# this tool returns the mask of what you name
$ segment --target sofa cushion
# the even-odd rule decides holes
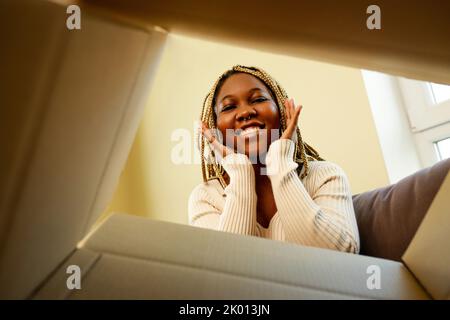
[[[403,254],[411,241],[450,168],[450,159],[441,161],[430,167],[419,171],[389,186],[358,194],[353,196],[354,207],[360,235],[361,246],[360,254],[400,261]]]

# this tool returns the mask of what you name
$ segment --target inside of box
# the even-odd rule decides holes
[[[6,2],[7,10],[0,10],[1,34],[8,44],[2,51],[2,68],[8,81],[5,85],[4,105],[12,106],[1,110],[1,141],[8,149],[1,161],[0,202],[0,298],[23,298],[32,297],[48,285],[55,285],[57,270],[73,259],[90,270],[99,261],[120,265],[125,259],[132,259],[126,264],[133,266],[136,257],[116,257],[117,253],[107,251],[102,258],[99,252],[111,249],[88,247],[76,251],[76,244],[84,237],[110,200],[127,157],[141,117],[147,94],[163,51],[166,34],[162,28],[153,28],[152,23],[184,33],[283,53],[317,58],[326,61],[362,67],[450,84],[448,51],[440,42],[442,34],[435,35],[428,40],[426,52],[418,50],[416,45],[398,46],[398,37],[394,37],[384,44],[379,36],[368,40],[361,34],[350,43],[337,36],[301,33],[296,26],[286,29],[291,23],[280,23],[289,10],[279,11],[267,30],[267,38],[262,42],[257,35],[261,21],[256,19],[237,37],[233,29],[214,18],[211,6],[206,3],[192,14],[185,14],[186,20],[171,18],[173,13],[161,3],[134,2],[130,7],[120,7],[124,2],[112,1],[107,9],[115,14],[100,14],[102,1],[93,1],[97,6],[83,11],[83,29],[79,32],[72,32],[64,28],[66,16],[65,7],[57,3],[31,0],[18,3],[12,1]],[[150,239],[139,246],[159,244],[158,238]],[[337,16],[344,21],[346,15],[335,5]],[[180,2],[177,10],[193,11]],[[419,14],[420,7],[413,7],[412,14]],[[121,223],[121,219],[109,222],[114,226]],[[396,264],[393,268],[399,272],[402,264]],[[152,225],[155,231],[161,231],[159,225]],[[343,29],[347,32],[352,28],[343,24]],[[407,285],[418,286],[412,281],[407,280]],[[137,23],[127,23],[128,19],[134,19]],[[406,269],[401,273],[410,278]],[[354,14],[350,5],[348,14]],[[440,15],[443,10],[431,12]],[[298,46],[300,38],[305,45]],[[420,297],[425,295],[417,289]],[[66,293],[58,291],[64,298]],[[120,269],[113,276],[120,275]]]

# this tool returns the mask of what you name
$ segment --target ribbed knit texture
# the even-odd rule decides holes
[[[255,189],[255,174],[251,163],[246,155],[234,153],[224,158],[222,164],[230,178],[230,183],[224,190],[217,180],[208,181],[197,186],[192,192],[189,199],[189,225],[217,230],[266,238],[309,246],[319,247],[355,253],[359,253],[359,237],[352,200],[352,195],[346,175],[338,165],[327,161],[309,161],[309,173],[302,181],[296,171],[298,164],[293,161],[294,143],[288,139],[279,139],[271,144],[266,157],[267,173],[271,182],[277,210],[266,229],[257,223],[257,197]]]

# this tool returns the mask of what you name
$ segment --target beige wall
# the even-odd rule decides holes
[[[167,45],[150,94],[144,117],[117,190],[107,212],[118,211],[181,223],[187,223],[187,201],[192,188],[201,182],[201,169],[199,165],[174,165],[171,160],[172,147],[178,143],[171,141],[171,133],[178,128],[185,128],[193,133],[193,122],[199,118],[202,102],[213,83],[222,72],[236,64],[251,65],[263,68],[279,81],[289,95],[304,106],[299,123],[304,139],[316,148],[324,158],[338,164],[346,171],[354,194],[388,184],[388,178],[360,70],[225,45],[170,34],[168,38]]]

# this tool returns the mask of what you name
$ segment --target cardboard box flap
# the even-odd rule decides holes
[[[8,44],[2,52],[2,74],[12,84],[10,90],[0,96],[5,101],[0,120],[0,127],[10,129],[3,135],[9,139],[8,161],[2,162],[0,188],[0,298],[25,298],[75,249],[76,245],[86,234],[90,226],[107,207],[124,166],[142,115],[153,77],[165,42],[166,34],[155,30],[140,29],[90,14],[89,10],[83,11],[81,30],[70,30],[66,28],[67,8],[50,2],[29,0],[25,1],[7,1],[0,12],[1,29]]]
[[[139,260],[159,264],[162,269],[172,266],[178,266],[173,272],[181,268],[203,270],[204,274],[217,273],[249,278],[271,283],[278,284],[300,289],[307,288],[315,292],[321,292],[330,294],[356,298],[393,299],[425,299],[429,297],[402,263],[382,259],[317,248],[301,246],[278,241],[211,230],[123,214],[115,214],[107,220],[87,239],[82,248],[105,255],[121,256],[133,260]],[[369,288],[367,284],[369,266],[376,266],[380,268],[381,278],[381,288],[376,290]],[[136,291],[144,290],[141,286],[151,285],[147,282],[139,281],[137,276],[127,276],[135,279]],[[109,277],[112,283],[104,285],[120,289],[120,280]],[[177,290],[177,282],[164,284],[173,290]],[[209,284],[201,282],[206,290]],[[162,293],[169,288],[161,288]],[[200,296],[193,293],[191,297]],[[308,296],[305,292],[302,297]],[[112,266],[104,268],[116,268]]]
[[[440,0],[438,4],[420,0],[399,1],[379,0],[374,3],[357,0],[338,1],[332,0],[313,1],[309,0],[286,1],[262,3],[256,0],[247,1],[233,0],[195,0],[191,1],[179,0],[166,1],[156,0],[151,1],[143,0],[124,1],[120,0],[79,0],[83,6],[95,5],[105,10],[114,11],[118,14],[139,22],[157,24],[175,33],[234,45],[341,65],[378,71],[411,78],[450,84],[450,43],[448,39],[450,24],[448,17],[450,2]],[[369,6],[376,4],[379,8],[381,29],[369,29],[366,22],[372,14],[367,13]],[[229,14],[233,7],[233,23],[229,23]],[[249,13],[266,18],[250,18]]]
[[[434,299],[448,299],[450,292],[450,192],[450,171],[443,182],[419,228],[402,259],[410,270],[431,295]]]

